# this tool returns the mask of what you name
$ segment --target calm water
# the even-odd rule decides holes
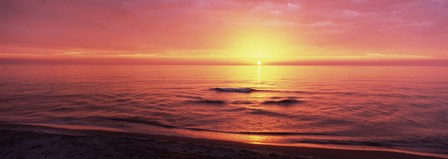
[[[372,146],[433,153],[448,154],[448,67],[317,67],[285,66],[153,66],[37,65],[0,65],[0,121],[5,122],[35,124],[48,124],[58,126],[83,126],[144,133],[168,133],[176,135],[213,138],[256,143],[309,144],[361,146]]]

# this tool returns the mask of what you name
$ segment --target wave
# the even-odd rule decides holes
[[[217,105],[224,105],[228,103],[224,100],[216,100],[200,99],[202,100],[197,100],[187,101],[190,103],[202,104]]]
[[[151,120],[141,117],[136,117],[118,118],[114,118],[110,117],[112,118],[106,118],[106,119],[114,121],[118,121],[134,123],[149,125],[161,127],[168,128],[177,128],[177,127],[167,124],[162,123],[157,121]]]
[[[243,100],[245,101],[235,101],[230,103],[233,104],[238,105],[241,104],[241,105],[248,104],[253,104],[255,103],[251,101],[247,101]]]
[[[300,143],[315,144],[319,144],[323,145],[327,144],[334,145],[349,145],[366,146],[385,147],[393,147],[393,143],[392,145],[391,142],[383,141],[366,141],[348,140],[341,140],[323,139],[309,139],[306,138],[302,139],[297,139],[289,140],[289,142],[294,143]]]
[[[249,88],[212,88],[210,89],[218,92],[226,92],[241,93],[251,93],[258,90],[250,88]]]
[[[329,136],[334,134],[324,133],[305,132],[273,132],[269,131],[257,132],[236,131],[228,131],[214,130],[198,128],[180,128],[183,129],[198,131],[203,131],[221,133],[231,134],[250,135],[261,135],[280,136],[307,136],[305,135],[314,136]]]
[[[203,99],[203,98],[199,96],[189,95],[176,95],[176,97],[184,98],[195,99],[199,100]]]
[[[258,109],[254,109],[249,112],[247,113],[250,114],[254,115],[269,116],[282,117],[286,117],[289,116],[284,114],[273,112],[274,111],[269,111]]]
[[[397,148],[403,148],[427,151],[434,153],[448,154],[448,150],[446,150],[447,143],[443,141],[446,141],[446,136],[442,136],[438,137],[425,137],[418,139],[407,138],[399,140],[389,139],[370,139],[366,140],[342,139],[321,139],[323,138],[315,139],[310,138],[292,139],[288,140],[289,143],[299,143],[314,144],[327,145],[325,144],[334,145],[339,145],[362,146],[372,146],[376,147]],[[432,147],[429,149],[423,150],[423,149],[413,145],[427,145],[424,147]],[[432,140],[436,140],[436,142],[428,142]]]
[[[277,92],[282,93],[303,94],[307,94],[311,95],[318,94],[335,94],[339,95],[360,96],[373,95],[384,96],[403,97],[403,98],[411,96],[399,94],[394,93],[380,94],[370,94],[358,92],[353,92],[333,91],[309,91],[293,90],[273,89],[258,89],[247,87],[234,87],[236,88],[228,87],[225,88],[221,87],[218,87],[209,89],[215,91],[219,92],[238,93],[244,93],[265,92]]]
[[[262,92],[277,92],[290,93],[294,93],[311,94],[315,94],[320,92],[297,91],[299,90],[285,90],[267,89],[258,89],[246,87],[234,87],[236,88],[229,87],[225,88],[221,87],[217,87],[215,88],[211,88],[208,90],[218,91],[216,92],[239,93],[245,93]]]
[[[280,105],[287,106],[303,103],[304,101],[293,99],[284,99],[280,100],[271,100],[265,101],[261,104],[270,105]]]
[[[187,100],[186,102],[191,104],[197,104],[216,105],[224,105],[228,104],[237,105],[250,105],[255,104],[272,105],[276,105],[289,106],[302,103],[305,102],[301,100],[297,100],[296,97],[275,97],[268,100],[264,101],[260,103],[260,102],[251,101],[247,100],[243,100],[229,101],[217,99],[205,99],[191,100]]]
[[[261,135],[282,136],[298,136],[302,135],[319,136],[334,135],[338,135],[336,134],[325,133],[307,132],[287,132],[281,131],[277,132],[273,131],[251,132],[252,131],[230,131],[216,130],[201,128],[184,127],[166,124],[152,120],[140,117],[129,117],[127,118],[107,118],[108,120],[126,122],[141,124],[149,125],[158,127],[174,129],[181,129],[195,131],[213,132],[218,133],[234,134],[247,135]]]

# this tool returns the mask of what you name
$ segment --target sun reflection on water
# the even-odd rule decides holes
[[[248,135],[247,137],[246,135],[248,142],[248,143],[255,144],[261,144],[265,143],[265,140],[267,140],[267,136],[253,135]]]
[[[261,65],[259,64],[257,68],[257,75],[258,79],[257,77],[257,83],[261,83]]]

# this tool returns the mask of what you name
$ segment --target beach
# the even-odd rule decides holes
[[[412,154],[396,152],[384,151],[352,150],[305,147],[279,146],[251,144],[226,141],[173,136],[155,135],[136,133],[116,132],[97,130],[72,130],[39,126],[8,124],[2,124],[0,131],[0,158],[4,159],[29,158],[39,159],[50,158],[62,158],[73,159],[96,158],[161,158],[174,159],[215,158],[250,159],[254,158],[267,159],[357,159],[361,158],[366,159],[438,159],[439,157]]]

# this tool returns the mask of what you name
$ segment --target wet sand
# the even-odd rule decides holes
[[[73,159],[96,158],[118,159],[119,158],[156,158],[179,159],[193,159],[197,158],[212,159],[251,159],[255,158],[264,159],[372,159],[437,159],[438,157],[427,156],[395,152],[383,151],[353,150],[301,147],[279,146],[250,144],[226,141],[193,138],[173,136],[153,135],[136,133],[116,132],[96,130],[71,130],[39,126],[0,124],[0,158],[5,159],[31,158],[35,159],[60,158]]]

